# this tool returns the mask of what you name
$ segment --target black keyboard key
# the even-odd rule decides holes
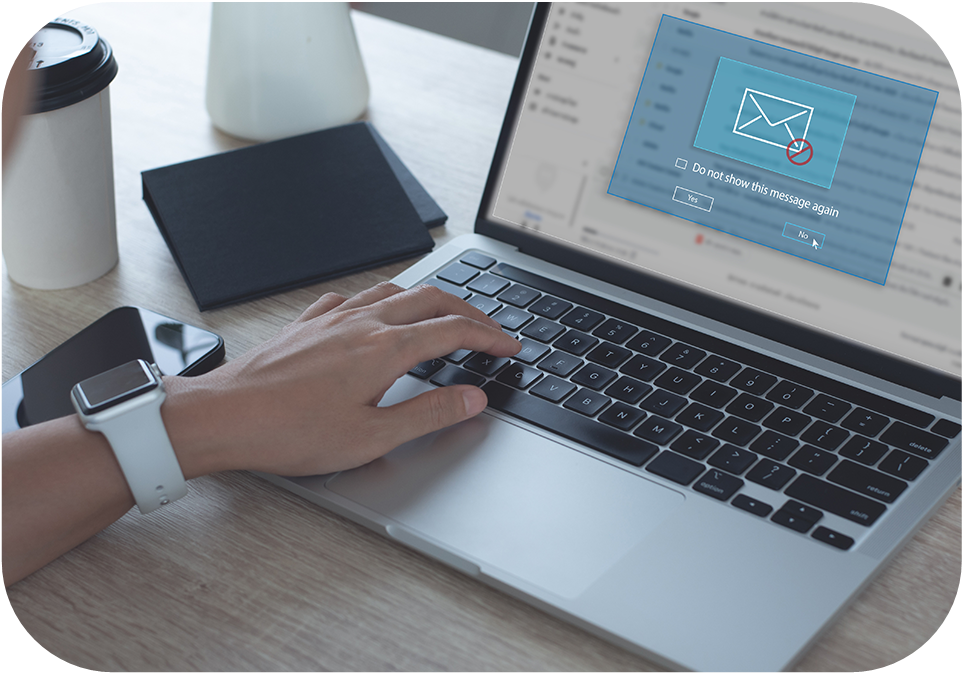
[[[830,397],[821,393],[809,403],[803,410],[806,413],[832,423],[836,423],[840,419],[849,412],[852,407],[850,404]]]
[[[880,465],[879,469],[884,472],[905,480],[914,480],[929,465],[927,461],[902,451],[894,449]]]
[[[792,409],[798,409],[814,395],[814,390],[799,385],[789,381],[784,380],[779,383],[767,393],[765,397],[771,401]]]
[[[469,290],[452,284],[446,281],[436,278],[432,278],[425,280],[425,284],[434,286],[463,300],[468,299],[472,294]]]
[[[759,421],[773,409],[773,404],[761,398],[745,393],[741,393],[726,409],[727,412],[746,420],[755,422]]]
[[[809,445],[804,445],[789,459],[788,464],[793,467],[798,468],[814,475],[822,475],[828,471],[837,461],[837,457],[830,453]]]
[[[492,316],[504,329],[511,331],[517,330],[533,319],[532,315],[525,311],[514,307],[505,307]]]
[[[437,277],[456,285],[463,285],[478,276],[480,272],[476,269],[470,266],[457,262],[437,273]]]
[[[460,257],[460,261],[464,263],[484,270],[489,268],[496,263],[495,259],[476,251],[472,251]]]
[[[634,435],[661,445],[667,444],[682,431],[682,427],[680,425],[658,416],[650,416],[634,431]]]
[[[821,511],[794,500],[788,500],[781,509],[782,510],[800,518],[814,523],[818,522],[825,515]]]
[[[639,330],[634,326],[616,319],[608,319],[595,329],[592,334],[603,339],[620,345],[634,335]]]
[[[421,379],[426,379],[445,366],[445,361],[441,359],[432,359],[418,364],[409,371],[410,374]]]
[[[538,298],[542,294],[537,291],[525,286],[518,284],[514,284],[501,293],[497,298],[501,301],[519,308],[524,308]]]
[[[585,388],[581,388],[564,403],[564,407],[580,413],[587,416],[593,416],[601,410],[610,402],[609,398],[598,392]]]
[[[925,458],[932,459],[939,455],[948,444],[948,440],[939,436],[919,429],[902,422],[894,422],[883,434],[880,438],[882,442]]]
[[[815,539],[842,550],[848,550],[854,545],[854,539],[823,526],[818,526],[811,535]]]
[[[598,339],[577,330],[570,330],[557,339],[553,344],[556,348],[575,355],[583,355],[598,343]]]
[[[811,425],[801,437],[804,442],[808,442],[822,449],[833,451],[838,447],[851,435],[846,431],[840,428],[818,420]]]
[[[685,432],[670,445],[670,448],[693,459],[702,460],[715,448],[721,443],[717,440],[691,430]]]
[[[507,280],[488,274],[483,274],[470,282],[467,287],[469,290],[491,297],[503,291],[510,284]]]
[[[723,417],[722,413],[698,403],[692,403],[676,416],[676,421],[681,424],[702,431],[708,431],[720,421]]]
[[[496,380],[519,389],[525,389],[543,376],[541,372],[536,369],[520,363],[511,363],[497,375]]]
[[[473,371],[486,376],[493,376],[503,367],[509,362],[509,358],[499,358],[480,352],[468,360],[465,365],[466,368]]]
[[[701,377],[692,373],[673,367],[660,376],[654,383],[657,386],[678,394],[686,394],[702,381]]]
[[[575,307],[561,319],[561,323],[567,326],[578,329],[588,331],[596,327],[604,318],[603,314],[581,307]]]
[[[613,381],[617,377],[616,373],[593,363],[588,363],[571,377],[571,381],[583,386],[589,387],[595,390],[600,390]]]
[[[859,388],[836,381],[818,373],[771,357],[767,355],[691,329],[634,309],[623,304],[597,296],[504,263],[499,263],[493,272],[512,280],[638,326],[644,326],[658,334],[685,342],[697,347],[793,382],[829,393],[840,399],[925,429],[936,420],[933,415]],[[789,407],[794,405],[778,400],[773,401]],[[626,344],[630,349],[639,335]]]
[[[685,398],[663,390],[657,389],[640,404],[640,408],[668,417],[675,415],[687,402]]]
[[[827,476],[827,480],[848,488],[866,496],[888,503],[893,503],[896,499],[908,486],[904,481],[851,461],[844,460]]]
[[[548,375],[537,383],[529,392],[552,402],[559,402],[577,388],[576,385],[553,376]]]
[[[467,300],[467,302],[484,313],[489,316],[502,309],[503,305],[499,302],[491,298],[480,295],[476,295]]]
[[[533,364],[550,351],[550,347],[527,338],[519,339],[521,346],[520,352],[512,357],[527,364]]]
[[[561,351],[553,351],[539,363],[538,368],[545,371],[555,374],[561,377],[566,377],[583,364],[582,360],[574,356]]]
[[[646,417],[646,414],[637,408],[620,402],[617,402],[608,408],[598,417],[599,421],[603,422],[625,431],[629,431],[634,426],[641,420]]]
[[[608,342],[602,342],[585,356],[589,360],[609,368],[615,368],[627,360],[632,354],[630,351],[621,347]]]
[[[663,451],[646,466],[646,470],[660,476],[682,485],[687,485],[694,481],[704,470],[703,465],[673,452]]]
[[[752,498],[744,494],[738,494],[731,503],[735,506],[745,511],[760,517],[765,517],[773,510],[772,506],[764,502]]]
[[[800,445],[796,440],[780,434],[771,430],[768,430],[758,437],[748,448],[757,453],[778,461],[783,461]]]
[[[709,459],[708,463],[712,466],[719,468],[738,475],[746,471],[758,458],[756,454],[747,450],[740,448],[730,444],[725,444]]]
[[[726,501],[745,484],[742,480],[719,470],[712,469],[706,472],[693,486],[693,490],[706,494],[722,501]]]
[[[887,450],[886,445],[876,441],[858,435],[850,438],[843,447],[839,450],[840,455],[854,460],[866,465],[873,465],[883,457]]]
[[[791,529],[792,530],[801,533],[806,533],[814,526],[814,522],[804,519],[785,510],[781,509],[773,514],[771,521]]]
[[[652,390],[651,386],[630,377],[622,376],[604,392],[608,395],[621,401],[631,404],[637,403],[641,398]]]
[[[795,470],[787,466],[776,463],[768,459],[761,459],[746,475],[747,479],[763,486],[777,491],[781,489],[797,474]]]
[[[459,349],[445,356],[445,358],[451,362],[458,364],[460,363],[473,354],[472,350],[466,349]]]
[[[666,368],[666,365],[644,355],[636,355],[619,369],[621,373],[643,381],[650,381],[662,371]]]
[[[643,330],[625,345],[634,351],[650,356],[656,356],[670,346],[672,342],[669,338]]]
[[[557,319],[572,307],[572,303],[547,295],[541,298],[531,305],[528,310],[535,315],[554,320]]]
[[[761,396],[776,383],[777,378],[773,376],[748,367],[741,372],[729,382],[730,385],[742,390],[748,392]]]
[[[737,394],[736,390],[714,381],[704,381],[689,395],[692,399],[718,409],[720,409],[733,399]]]
[[[745,420],[735,417],[728,417],[713,430],[712,435],[727,442],[740,446],[744,446],[760,433],[762,429],[757,425]]]
[[[431,376],[430,381],[440,386],[465,385],[481,386],[484,382],[485,378],[477,374],[465,370],[459,367],[453,365],[449,365]]]
[[[540,399],[527,393],[515,390],[497,382],[491,381],[483,386],[483,391],[487,394],[490,408],[499,410],[636,466],[640,466],[659,451],[655,445],[611,427]]]
[[[803,473],[786,488],[785,495],[865,526],[873,524],[886,510],[885,505],[809,475]]]
[[[726,382],[743,367],[737,363],[715,355],[711,354],[699,364],[695,371],[699,374],[719,382]]]
[[[932,429],[933,432],[941,436],[948,438],[955,438],[961,431],[961,424],[945,419],[941,419],[935,423]]]
[[[565,331],[565,328],[555,323],[543,318],[538,318],[525,327],[520,334],[527,337],[546,343],[550,342],[556,338]]]
[[[850,413],[841,423],[844,428],[869,437],[875,436],[881,432],[891,420],[888,417],[862,408],[857,408]]]
[[[684,369],[692,368],[706,356],[706,352],[681,342],[677,342],[660,355],[660,360]]]
[[[787,435],[797,435],[812,421],[811,417],[784,407],[779,407],[763,421],[763,425],[768,428]]]

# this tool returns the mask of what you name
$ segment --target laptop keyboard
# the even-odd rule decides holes
[[[853,538],[820,524],[826,512],[867,527],[874,524],[961,430],[960,425],[727,342],[508,265],[478,252],[470,252],[426,281],[469,302],[493,318],[523,344],[520,353],[509,359],[463,350],[417,365],[409,374],[440,386],[467,384],[481,386],[488,396],[489,406],[683,486],[840,549],[850,549]],[[749,482],[763,487],[764,498],[741,493]]]

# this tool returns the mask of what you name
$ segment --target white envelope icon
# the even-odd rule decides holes
[[[752,89],[746,87],[732,132],[785,150],[792,141],[799,141],[789,148],[792,151],[802,151],[805,146],[803,142],[808,132],[814,108],[803,104]]]

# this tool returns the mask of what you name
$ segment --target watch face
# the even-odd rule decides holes
[[[107,409],[157,387],[158,383],[143,361],[135,360],[85,380],[77,385],[87,414],[93,414]]]

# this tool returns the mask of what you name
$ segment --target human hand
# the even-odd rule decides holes
[[[376,406],[390,386],[417,363],[464,348],[500,356],[514,355],[520,349],[518,342],[504,333],[496,322],[459,299],[429,285],[406,291],[388,282],[347,299],[335,294],[326,294],[271,340],[204,376],[164,378],[169,395],[162,412],[186,478],[225,469],[247,469],[289,475],[324,474],[363,465],[407,441],[478,414],[486,405],[485,393],[473,386],[455,386],[436,389],[388,407]]]

